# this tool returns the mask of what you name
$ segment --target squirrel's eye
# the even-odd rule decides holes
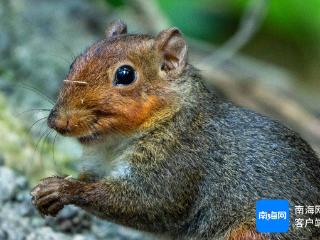
[[[124,65],[120,67],[116,70],[114,81],[114,85],[128,85],[135,81],[136,76],[135,71],[132,66],[126,65]]]

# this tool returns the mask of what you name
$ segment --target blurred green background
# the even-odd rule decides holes
[[[320,0],[314,0],[302,1],[298,0],[271,0],[267,2],[267,13],[264,21],[261,27],[255,35],[241,52],[249,55],[285,68],[294,73],[303,84],[302,86],[315,93],[320,90],[320,81],[319,77],[320,69]],[[166,16],[174,26],[178,26],[186,35],[219,45],[232,36],[237,29],[239,21],[245,9],[250,1],[246,0],[184,0],[180,1],[176,0],[156,0],[156,2]],[[116,8],[125,7],[128,1],[120,0],[107,0],[107,2]]]
[[[155,33],[164,27],[175,26],[182,30],[189,42],[191,62],[196,66],[209,56],[215,56],[215,51],[225,44],[238,31],[240,22],[250,3],[256,1],[238,0],[158,0],[153,1],[131,0],[72,0],[68,1],[58,0],[0,0],[0,130],[2,137],[0,144],[0,158],[8,165],[29,176],[32,181],[36,181],[41,177],[53,174],[76,174],[77,163],[81,156],[81,149],[76,142],[56,135],[46,127],[45,118],[49,112],[35,109],[50,109],[52,104],[48,98],[55,100],[61,82],[74,58],[93,42],[103,38],[105,29],[109,21],[120,18],[126,21],[130,32]],[[275,105],[262,107],[257,106],[255,109],[279,119],[302,134],[316,149],[320,144],[320,103],[320,0],[268,0],[264,10],[266,14],[261,25],[254,34],[232,58],[215,68],[209,80],[214,86],[221,87],[222,91],[238,104],[248,107],[253,107],[243,96],[251,96],[250,88],[258,82],[262,92],[275,93],[271,98],[286,109],[273,111]],[[255,96],[249,101],[270,103],[269,99],[262,99]],[[228,85],[220,85],[227,82],[221,80],[221,73],[228,75]],[[208,60],[205,65],[210,67],[215,65]],[[230,94],[230,86],[236,86]]]

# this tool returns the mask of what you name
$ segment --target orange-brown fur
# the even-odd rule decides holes
[[[269,238],[261,234],[256,232],[255,227],[253,223],[243,223],[238,226],[230,231],[226,237],[226,239],[224,240],[269,240]]]
[[[76,83],[68,82],[64,83],[57,104],[59,111],[59,117],[56,121],[64,122],[68,121],[71,129],[67,134],[70,136],[81,136],[90,133],[93,127],[97,131],[105,133],[116,131],[123,133],[130,133],[138,130],[141,126],[146,124],[154,116],[156,112],[163,112],[166,108],[171,107],[173,98],[170,98],[170,93],[166,88],[164,82],[159,79],[159,69],[155,68],[155,62],[159,62],[160,58],[155,53],[155,51],[150,51],[150,45],[155,41],[146,36],[128,36],[127,38],[118,40],[114,39],[112,43],[107,47],[100,43],[93,45],[87,52],[76,59],[70,72],[66,79],[73,81],[85,81],[88,85],[77,85]],[[132,65],[137,69],[138,76],[135,83],[129,87],[123,87],[113,88],[112,83],[114,72],[119,66],[128,63]]]

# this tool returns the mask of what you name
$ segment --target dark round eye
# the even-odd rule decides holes
[[[135,81],[136,76],[135,71],[132,66],[126,65],[124,65],[120,67],[116,70],[114,81],[114,85],[128,85]]]

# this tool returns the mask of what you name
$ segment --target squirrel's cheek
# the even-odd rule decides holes
[[[156,96],[149,96],[142,101],[133,101],[127,104],[123,104],[122,106],[119,106],[118,114],[110,120],[110,126],[115,130],[119,131],[123,133],[129,133],[140,130],[143,128],[150,127],[155,124],[159,117],[164,117],[168,114],[157,114],[164,111],[160,111],[166,108],[166,104],[160,97]]]

